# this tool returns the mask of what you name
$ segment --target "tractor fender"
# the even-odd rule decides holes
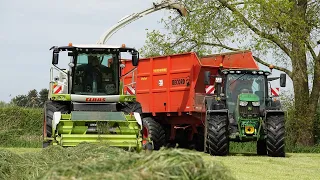
[[[270,115],[275,115],[275,114],[279,115],[283,115],[286,113],[282,110],[265,110],[265,118]]]
[[[219,109],[217,110],[207,110],[206,113],[207,115],[212,114],[224,114],[224,113],[228,115],[228,109]]]
[[[135,119],[140,126],[141,130],[143,128],[142,124],[142,120],[140,114],[141,113],[135,112],[134,111],[134,115]]]
[[[55,131],[57,126],[59,123],[61,119],[61,112],[54,112],[52,123],[53,133]]]

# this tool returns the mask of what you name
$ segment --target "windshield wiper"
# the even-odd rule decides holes
[[[245,73],[239,76],[239,77],[229,84],[229,87],[231,85],[239,79],[245,75],[247,74]]]

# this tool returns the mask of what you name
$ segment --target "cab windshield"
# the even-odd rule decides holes
[[[117,54],[79,54],[75,61],[74,73],[73,82],[73,94],[94,95],[114,95],[118,94],[119,88],[119,74],[118,70],[119,66],[118,67],[119,60]]]
[[[255,94],[259,96],[260,102],[260,108],[264,108],[265,104],[264,103],[265,95],[266,97],[265,90],[265,76],[263,75],[247,74],[228,74],[226,78],[226,86],[227,104],[231,113],[234,113],[236,102],[237,104],[238,95],[242,93],[251,93]]]

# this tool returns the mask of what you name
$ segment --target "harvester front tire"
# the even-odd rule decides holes
[[[275,157],[285,157],[285,129],[284,116],[282,115],[271,115],[266,118],[267,131],[267,135],[266,144],[267,148],[268,156]]]
[[[142,119],[143,128],[147,130],[147,132],[148,136],[153,143],[154,149],[152,150],[158,150],[163,146],[164,146],[166,141],[165,137],[165,132],[161,125],[153,119],[150,117],[146,117]]]
[[[207,134],[207,138],[206,143],[207,149],[210,155],[217,156],[224,156],[228,155],[229,151],[229,147],[228,126],[228,120],[227,115],[223,114],[224,115],[211,115],[208,120]]]
[[[58,111],[62,113],[62,114],[67,113],[68,113],[68,110],[67,105],[52,101],[48,101],[45,103],[44,110],[44,122],[43,127],[46,127],[46,137],[52,137],[52,126],[53,114]],[[49,146],[50,145],[50,141],[48,142],[43,142],[43,148],[45,148]]]

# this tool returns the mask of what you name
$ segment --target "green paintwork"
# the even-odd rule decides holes
[[[136,101],[136,96],[134,95],[120,95],[119,101],[122,102],[132,102]]]
[[[72,111],[71,114],[71,119],[72,121],[83,120],[96,120],[101,121],[99,120],[117,121],[126,121],[126,119],[124,113],[120,112],[104,112],[86,111]]]
[[[53,132],[56,132],[53,145],[68,146],[75,146],[82,142],[95,143],[106,143],[111,146],[118,147],[130,147],[136,149],[136,151],[141,151],[142,147],[142,138],[141,131],[142,127],[138,124],[133,115],[126,115],[122,112],[102,112],[72,111],[71,114],[62,114],[61,118],[56,131],[53,126]],[[90,127],[95,129],[90,131],[88,124],[92,124],[96,125]]]
[[[239,95],[239,100],[242,101],[259,101],[259,96],[255,95],[257,94],[247,93],[243,93]]]
[[[51,100],[56,101],[71,101],[71,95],[69,94],[51,94]]]

